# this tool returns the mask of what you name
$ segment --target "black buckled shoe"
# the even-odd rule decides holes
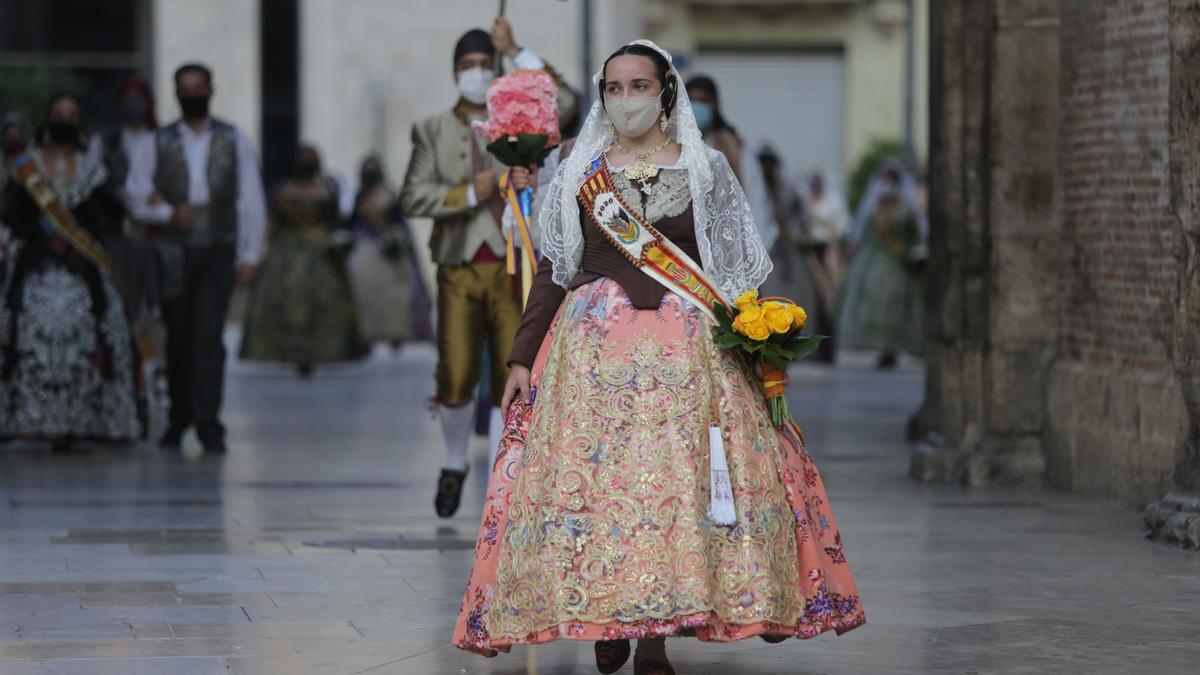
[[[620,670],[630,657],[631,651],[631,645],[629,640],[607,640],[596,642],[594,646],[596,665],[600,673],[610,675]]]
[[[443,518],[453,517],[459,507],[464,484],[467,476],[467,472],[449,469],[442,469],[438,482],[438,488],[434,503],[437,514]]]

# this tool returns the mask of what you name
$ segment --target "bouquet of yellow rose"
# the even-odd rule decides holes
[[[789,363],[805,358],[818,348],[825,336],[807,335],[800,333],[807,320],[806,310],[786,298],[769,298],[759,299],[757,291],[748,291],[737,298],[732,310],[719,303],[715,308],[718,324],[714,331],[714,337],[719,347],[736,352],[759,372],[770,406],[772,421],[777,427],[792,422],[784,393],[787,382],[786,370]]]

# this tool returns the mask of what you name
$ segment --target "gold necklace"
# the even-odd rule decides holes
[[[656,146],[645,152],[639,153],[625,147],[617,140],[613,140],[612,147],[634,158],[634,162],[622,170],[623,175],[632,182],[636,181],[640,183],[640,188],[644,193],[649,194],[651,190],[649,180],[657,176],[659,172],[659,168],[645,161],[650,157],[668,147],[674,141],[669,137]]]

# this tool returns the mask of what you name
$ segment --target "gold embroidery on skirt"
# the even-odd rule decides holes
[[[706,324],[695,311],[687,310],[687,338],[669,340],[653,333],[655,326],[622,339],[605,339],[605,329],[569,312],[580,292],[567,295],[539,388],[538,407],[526,443],[521,471],[512,493],[508,526],[501,542],[494,602],[484,621],[492,638],[519,638],[567,621],[606,623],[669,618],[714,610],[724,621],[740,624],[767,621],[793,626],[804,612],[793,517],[780,473],[779,446],[760,398],[740,364],[714,346]],[[724,427],[739,521],[732,527],[715,526],[705,516],[708,486],[707,434],[714,412]]]

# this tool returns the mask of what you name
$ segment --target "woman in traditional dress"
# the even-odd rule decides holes
[[[761,290],[765,296],[781,296],[792,300],[807,310],[806,332],[813,334],[830,334],[829,320],[833,291],[829,274],[824,262],[825,244],[813,235],[811,224],[801,194],[786,177],[781,158],[771,146],[763,146],[757,156],[772,209],[769,217],[776,223],[777,238],[770,251],[774,269]],[[824,362],[833,362],[832,340],[825,340],[818,349],[817,356]]]
[[[850,630],[866,621],[819,475],[797,434],[773,426],[761,385],[745,362],[715,345],[707,312],[666,276],[654,277],[633,253],[655,227],[667,241],[653,246],[696,262],[688,267],[728,298],[761,285],[771,268],[746,199],[724,156],[704,144],[688,99],[666,52],[644,40],[620,48],[594,77],[599,96],[570,154],[562,159],[545,196],[540,218],[544,254],[512,356],[512,373],[505,393],[506,429],[493,470],[473,567],[454,635],[456,646],[491,656],[516,644],[568,639],[595,641],[596,664],[602,673],[614,673],[631,655],[630,639],[638,639],[634,672],[644,675],[671,673],[663,638],[684,635],[711,641],[731,641],[759,635],[770,641]],[[733,496],[710,489],[721,457],[726,460]]]
[[[121,207],[105,188],[106,169],[87,154],[80,102],[72,96],[61,95],[52,99],[36,150],[15,159],[4,199],[3,220],[16,241],[0,259],[0,439],[24,438],[52,441],[55,451],[66,451],[72,441],[133,442],[141,433],[136,353],[131,330],[111,275],[111,264],[100,242],[100,234],[123,217]]]
[[[431,302],[421,275],[412,235],[399,205],[395,191],[386,184],[381,157],[372,154],[363,161],[360,171],[359,191],[355,199],[351,219],[351,227],[356,239],[348,264],[358,311],[359,324],[363,339],[369,342],[387,342],[398,348],[404,341],[427,341],[432,339]]]
[[[875,172],[856,213],[856,222],[851,241],[855,251],[841,295],[836,334],[839,348],[878,352],[877,366],[882,369],[893,368],[901,351],[918,357],[923,354],[923,320],[922,269],[925,259],[926,219],[920,207],[917,186],[912,176],[898,160],[885,160]]]
[[[312,146],[302,146],[298,151],[293,178],[282,185],[273,200],[268,254],[260,278],[249,294],[241,357],[250,360],[294,363],[300,376],[310,376],[316,364],[346,361],[361,357],[364,351],[345,265],[353,237],[345,230],[338,209],[338,190],[335,182],[322,174],[319,154]]]

